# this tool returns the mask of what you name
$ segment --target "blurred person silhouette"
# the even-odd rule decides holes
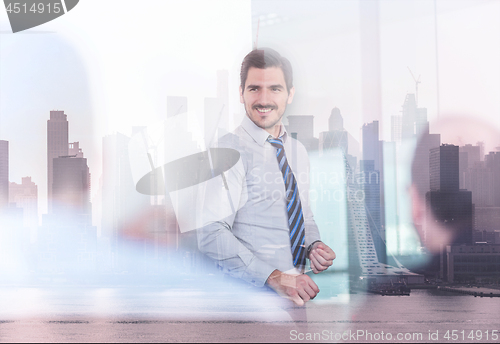
[[[482,169],[487,170],[487,159],[497,154],[500,146],[500,133],[493,123],[489,123],[470,117],[456,116],[441,119],[431,124],[434,134],[425,133],[420,136],[414,153],[411,168],[412,182],[409,190],[412,203],[412,213],[413,221],[424,247],[431,256],[430,261],[424,269],[440,278],[446,278],[446,264],[445,259],[447,246],[458,245],[474,245],[473,235],[475,220],[475,214],[474,210],[476,206],[493,205],[494,201],[494,193],[500,191],[491,186],[488,191],[482,186],[484,192],[480,196],[479,191],[481,181],[475,180],[471,169]]]

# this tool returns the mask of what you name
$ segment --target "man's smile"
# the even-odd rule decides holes
[[[261,114],[266,114],[270,112],[276,108],[272,106],[265,106],[267,107],[259,106],[254,106],[254,109],[258,111]]]

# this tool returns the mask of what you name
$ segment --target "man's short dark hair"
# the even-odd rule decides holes
[[[283,72],[288,93],[293,86],[293,74],[291,64],[288,59],[282,57],[279,53],[272,49],[268,48],[253,49],[249,54],[246,55],[242,63],[240,75],[241,87],[244,90],[245,85],[249,70],[251,67],[262,69],[273,67],[279,67]]]

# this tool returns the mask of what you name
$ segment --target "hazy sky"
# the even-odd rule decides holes
[[[84,0],[65,16],[27,31],[12,35],[5,10],[0,11],[0,139],[10,141],[10,180],[20,183],[22,176],[31,176],[38,185],[41,210],[46,208],[46,124],[50,110],[64,110],[70,122],[70,141],[80,141],[91,170],[93,195],[98,188],[101,171],[101,141],[103,136],[117,132],[129,134],[133,125],[149,125],[165,118],[167,95],[190,97],[188,107],[200,124],[204,97],[216,96],[216,70],[227,69],[230,73],[230,110],[237,124],[242,114],[237,92],[240,62],[255,40],[257,18],[262,17],[258,44],[276,47],[291,59],[295,70],[297,94],[289,113],[316,115],[315,132],[324,131],[332,106],[340,107],[346,128],[357,138],[363,122],[362,110],[359,1],[176,1],[154,0],[146,2]],[[414,91],[414,82],[407,67],[422,81],[419,87],[419,104],[427,108],[430,120],[437,117],[436,74],[439,70],[441,114],[466,114],[481,117],[500,128],[500,0],[484,1],[437,1],[438,69],[436,63],[434,0],[389,1],[380,0],[379,5],[382,138],[390,140],[390,115],[399,115],[406,93]]]
[[[84,0],[65,15],[55,20],[24,32],[12,34],[5,9],[0,11],[0,139],[10,141],[10,180],[20,183],[23,176],[31,176],[39,188],[39,198],[42,211],[46,210],[46,124],[51,110],[64,110],[68,116],[70,142],[80,141],[92,175],[92,194],[97,193],[101,172],[101,140],[104,135],[120,132],[130,135],[132,126],[150,125],[166,118],[166,96],[188,96],[188,109],[202,122],[203,97],[216,97],[216,71],[222,69],[237,70],[239,61],[251,48],[251,18],[249,1],[148,1],[146,6],[133,1],[110,1]],[[230,82],[232,102],[230,106],[233,112],[238,112],[237,74],[232,73]]]
[[[415,83],[408,69],[409,67],[417,79],[420,74],[419,95],[419,106],[428,108],[428,116],[431,120],[437,117],[437,72],[439,77],[440,115],[471,115],[487,119],[500,127],[500,46],[500,1],[437,1],[437,59],[436,52],[435,0],[379,0],[381,114],[381,138],[390,140],[390,116],[399,114],[407,92],[415,93]],[[312,114],[316,116],[315,123],[316,134],[326,129],[328,117],[333,106],[339,107],[344,117],[345,126],[357,138],[364,118],[370,118],[371,114],[362,114],[362,65],[360,35],[360,1],[275,1],[255,0],[253,4],[253,18],[254,40],[259,17],[260,23],[258,46],[271,46],[287,52],[293,62],[296,73],[296,103],[292,111],[297,114]]]

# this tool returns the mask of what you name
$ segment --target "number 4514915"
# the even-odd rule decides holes
[[[30,6],[25,3],[9,3],[6,9],[8,13],[16,13],[14,14],[23,13],[43,13],[45,12],[50,13],[54,13],[56,14],[61,12],[61,8],[60,3],[50,3],[46,4],[42,3],[34,3]]]
[[[484,340],[492,340],[497,341],[499,337],[499,331],[497,330],[488,331],[488,330],[484,331],[478,330],[474,331],[474,330],[469,331],[447,330],[444,336],[445,339],[454,341],[458,340],[462,340],[462,341],[467,339],[472,341],[477,340],[479,341]]]

